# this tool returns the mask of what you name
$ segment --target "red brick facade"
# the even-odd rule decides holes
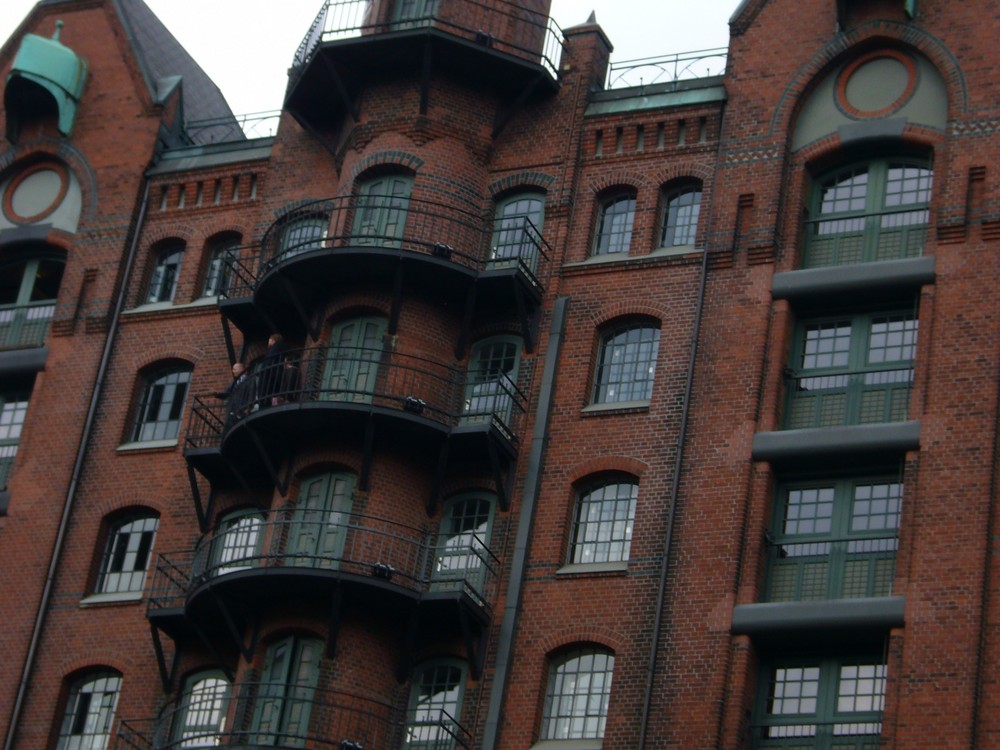
[[[599,26],[547,27],[546,1],[451,0],[415,5],[337,1],[298,56],[276,137],[201,141],[180,113],[210,99],[204,74],[175,54],[157,62],[152,44],[172,45],[139,1],[77,0],[35,8],[20,31],[48,38],[61,19],[58,43],[88,66],[71,132],[60,132],[59,104],[33,74],[58,72],[57,58],[25,60],[16,36],[0,53],[7,84],[0,155],[0,508],[0,559],[5,655],[0,671],[0,724],[7,748],[341,747],[511,750],[992,748],[1000,735],[996,478],[1000,367],[995,294],[1000,197],[992,162],[1000,145],[993,51],[1000,14],[989,2],[746,0],[733,17],[725,75],[604,89],[610,45]],[[56,297],[42,292],[41,260],[63,267]],[[14,339],[28,314],[52,319],[39,337]],[[233,360],[250,368],[225,397]]]

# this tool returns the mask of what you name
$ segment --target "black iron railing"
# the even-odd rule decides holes
[[[834,722],[793,723],[796,717],[781,716],[782,721],[771,724],[751,726],[752,737],[751,748],[755,750],[798,750],[805,748],[820,750],[877,750],[882,727],[877,712],[875,717],[858,718],[854,719],[846,717],[842,720]]]
[[[0,308],[0,350],[17,348],[40,347],[44,344],[56,306],[52,301]]]
[[[811,374],[786,372],[788,399],[784,429],[796,429],[906,421],[908,414],[908,404],[913,381],[913,367],[903,367],[894,369],[875,369],[856,371],[834,371]]]
[[[384,702],[342,691],[332,691],[306,685],[279,682],[245,681],[238,685],[234,696],[219,694],[208,706],[202,696],[181,695],[165,706],[157,718],[136,720],[128,719],[120,723],[115,744],[116,750],[176,750],[195,747],[233,746],[244,748],[284,747],[295,748],[304,747],[326,750],[392,749],[413,746],[426,750],[452,750],[472,747],[471,734],[444,710],[424,710],[417,716]],[[209,714],[219,721],[210,727],[205,720]]]
[[[505,218],[502,228],[468,208],[459,208],[438,202],[416,199],[401,199],[397,196],[368,194],[337,197],[305,204],[278,220],[265,234],[259,244],[235,248],[227,259],[230,268],[229,283],[223,294],[231,299],[251,296],[263,275],[285,261],[317,251],[341,248],[397,249],[441,259],[477,271],[510,268],[518,269],[536,287],[542,287],[541,271],[546,269],[551,247],[528,217],[523,217],[521,224]]]
[[[484,381],[481,375],[471,382],[460,368],[422,357],[376,348],[331,346],[288,351],[278,361],[264,362],[251,366],[245,379],[236,385],[225,401],[202,395],[196,396],[185,442],[187,449],[218,448],[225,435],[246,417],[282,404],[361,404],[415,414],[447,426],[489,423],[510,441],[516,442],[527,401],[526,397],[506,375],[499,373]]]
[[[765,601],[796,601],[888,596],[892,594],[898,538],[893,534],[889,536],[855,536],[839,538],[832,537],[809,539],[794,537],[770,542],[768,546],[768,565]]]
[[[317,49],[323,43],[365,36],[420,29],[437,29],[458,37],[539,65],[554,79],[558,78],[558,68],[563,48],[563,34],[554,21],[543,14],[508,0],[464,0],[460,5],[453,2],[446,4],[438,0],[414,4],[414,10],[405,10],[399,0],[328,0],[317,15],[295,53],[290,78],[293,83],[301,73],[302,67],[311,60]]]
[[[151,584],[148,606],[149,613],[182,606],[190,592],[198,586],[241,571],[273,569],[296,570],[322,570],[378,579],[414,592],[456,592],[468,595],[481,608],[490,609],[500,564],[483,539],[473,533],[439,534],[381,518],[306,507],[287,507],[272,512],[269,516],[246,515],[240,524],[219,529],[203,537],[193,553],[166,553],[159,556]]]
[[[858,214],[850,216],[827,216],[805,221],[806,239],[803,257],[803,267],[811,268],[918,257],[923,254],[930,212],[926,207],[910,205],[867,214]]]
[[[606,89],[647,86],[723,75],[727,64],[728,48],[722,47],[658,56],[613,62],[609,64]]]

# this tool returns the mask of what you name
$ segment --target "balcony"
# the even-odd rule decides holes
[[[320,128],[336,123],[346,112],[358,120],[356,103],[363,84],[374,76],[398,77],[422,70],[421,114],[426,112],[429,76],[439,70],[477,87],[489,87],[509,99],[535,91],[554,92],[558,85],[558,67],[562,52],[562,32],[549,17],[531,8],[532,3],[501,0],[422,0],[413,3],[400,0],[327,0],[297,50],[292,64],[285,106],[299,120]]]
[[[39,347],[44,345],[55,310],[55,302],[44,302],[0,308],[0,350]]]
[[[929,217],[928,209],[908,206],[866,214],[809,220],[805,222],[806,242],[803,258],[803,268],[815,268],[869,262],[886,261],[920,257],[923,253]]]
[[[803,375],[790,370],[786,372],[788,399],[784,430],[870,424],[906,421],[908,414],[908,404],[913,381],[913,367],[894,369],[839,372],[821,375]]]
[[[768,544],[767,574],[764,601],[776,602],[878,597],[891,596],[898,539],[894,535],[878,537],[825,538],[808,541],[773,541]]]
[[[495,447],[507,461],[516,456],[527,397],[501,372],[489,381],[466,385],[466,374],[462,369],[421,357],[376,348],[356,347],[318,347],[289,351],[281,362],[255,367],[224,403],[206,396],[196,397],[185,440],[185,455],[190,465],[214,482],[230,483],[269,471],[277,484],[273,468],[281,463],[300,441],[328,441],[333,436],[367,446],[369,462],[371,443],[376,434],[383,440],[402,441],[411,454],[432,464],[446,445],[453,456],[484,456]]]
[[[880,739],[882,728],[881,720],[852,719],[846,718],[838,722],[791,723],[776,723],[751,727],[751,746],[752,750],[850,750],[877,750],[881,746]],[[801,721],[800,717],[789,717],[786,721]]]
[[[474,294],[475,311],[482,313],[501,311],[533,313],[538,308],[549,267],[550,246],[527,217],[519,227],[508,220],[500,230],[474,206],[460,208],[433,201],[367,194],[338,197],[305,205],[275,223],[263,237],[260,245],[237,248],[229,259],[229,284],[219,308],[245,332],[262,334],[270,329],[305,330],[310,327],[313,315],[335,292],[368,282],[412,290],[464,306]]]
[[[414,640],[424,635],[484,633],[496,594],[499,561],[482,539],[470,532],[442,535],[381,518],[288,506],[258,520],[205,535],[193,553],[160,554],[152,579],[147,610],[148,620],[176,640],[195,636],[227,637],[227,622],[242,628],[256,615],[273,610],[290,601],[315,603],[325,612],[337,596],[383,612],[395,622],[408,622],[407,613],[416,608]]]
[[[450,750],[473,747],[471,734],[445,711],[422,711],[418,721],[393,705],[349,693],[289,684],[251,681],[240,684],[234,699],[221,697],[214,701],[199,696],[181,695],[164,707],[158,718],[142,720],[122,720],[114,746],[116,750],[173,750],[181,748],[224,746],[243,748],[303,747],[334,750],[384,749],[418,747],[428,750]],[[305,728],[292,727],[291,722],[268,723],[268,719],[280,708],[288,709],[283,713],[301,718]]]

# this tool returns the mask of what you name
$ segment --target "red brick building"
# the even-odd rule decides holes
[[[512,750],[993,748],[1000,745],[997,454],[1000,366],[998,284],[1000,107],[994,71],[1000,10],[983,0],[744,0],[731,16],[731,42],[718,75],[704,75],[707,54],[666,58],[641,71],[609,65],[610,43],[596,22],[559,30],[544,0],[328,1],[296,53],[276,136],[247,139],[215,86],[140,0],[41,0],[0,53],[4,84],[0,188],[0,554],[4,657],[0,671],[0,719],[6,750],[207,747],[408,748]]]

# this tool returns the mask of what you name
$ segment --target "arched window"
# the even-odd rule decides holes
[[[181,263],[183,259],[185,248],[184,243],[175,241],[158,250],[155,254],[146,297],[145,303],[172,302],[175,296]]]
[[[231,693],[231,685],[221,670],[209,670],[196,673],[187,679],[173,723],[172,733],[173,747],[184,748],[205,748],[218,746],[225,728],[226,715]]]
[[[208,557],[206,571],[208,575],[216,576],[248,569],[258,564],[264,529],[264,516],[259,511],[248,509],[240,509],[225,514],[219,522],[215,535],[207,549],[201,554]]]
[[[573,528],[569,559],[571,564],[585,564],[625,562],[629,559],[639,486],[629,478],[615,478],[591,485],[578,495]]]
[[[605,731],[614,665],[614,655],[607,650],[595,647],[584,647],[565,653],[552,662],[549,672],[540,736],[541,740],[570,740],[603,739]]]
[[[342,561],[354,496],[356,480],[355,475],[345,472],[336,472],[313,477],[302,482],[288,531],[286,566],[337,569]]]
[[[386,329],[386,319],[371,316],[349,319],[335,325],[331,332],[322,384],[324,398],[328,400],[370,403],[375,393],[379,366],[383,353],[383,340]]]
[[[617,191],[603,199],[600,204],[592,252],[594,256],[614,254],[627,254],[630,246],[636,203],[636,192],[630,189]]]
[[[928,221],[933,172],[926,160],[907,158],[870,160],[838,168],[817,179],[806,224],[806,243],[803,259],[803,267],[816,267],[914,257],[922,254]]]
[[[459,725],[466,677],[464,665],[457,661],[449,660],[421,666],[414,675],[408,709],[405,747],[432,750],[452,750],[456,747],[458,738],[466,732]]]
[[[314,250],[321,249],[328,230],[329,218],[325,213],[315,212],[295,213],[283,219],[284,223],[279,231],[275,257],[286,258]]]
[[[211,240],[208,247],[208,260],[205,270],[205,278],[202,293],[204,297],[228,294],[232,270],[232,263],[236,260],[235,251],[240,241],[239,235],[227,234]]]
[[[107,670],[88,673],[71,684],[66,703],[57,744],[57,750],[106,750],[109,746],[122,679],[119,673]]]
[[[192,371],[188,365],[170,365],[153,371],[144,379],[137,407],[131,438],[132,442],[143,442],[174,439],[178,437]]]
[[[545,196],[540,193],[516,193],[497,203],[491,247],[490,261],[495,265],[502,265],[506,262],[520,260],[533,272],[537,267],[542,228],[543,230]]]
[[[660,330],[658,324],[648,320],[628,320],[614,325],[602,334],[594,378],[593,403],[597,404],[650,401],[652,393],[657,359]]]
[[[14,258],[0,264],[0,349],[42,346],[44,342],[55,307],[64,267],[63,260],[42,256]]]
[[[361,184],[352,227],[352,241],[356,244],[389,247],[398,247],[403,239],[409,202],[413,184],[413,177],[406,175],[387,175],[367,180]]]
[[[248,744],[255,746],[302,747],[308,735],[309,722],[319,677],[319,669],[322,652],[322,642],[316,638],[294,635],[275,642],[267,650],[255,701]]]
[[[508,429],[511,425],[517,390],[516,384],[520,357],[520,340],[511,336],[497,336],[480,341],[473,346],[469,360],[469,370],[467,374],[463,415],[466,421],[490,421],[496,419]]]
[[[696,184],[687,184],[664,192],[662,202],[660,247],[669,248],[696,244],[696,240],[702,193],[701,187]]]
[[[95,593],[102,594],[142,593],[145,581],[152,559],[152,551],[158,526],[158,517],[149,513],[133,515],[117,520],[110,526],[101,561]]]
[[[494,511],[494,497],[485,493],[472,493],[452,499],[446,504],[437,544],[437,553],[433,576],[436,590],[469,587],[483,595],[487,568],[489,564],[489,547]]]

